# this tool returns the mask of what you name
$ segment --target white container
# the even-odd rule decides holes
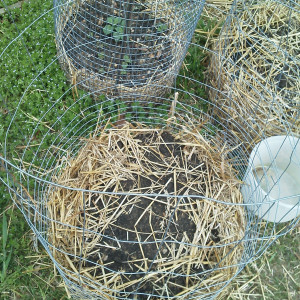
[[[268,221],[279,223],[289,221],[300,215],[300,140],[290,136],[275,136],[266,139],[257,144],[250,155],[248,167],[244,179],[244,184],[241,189],[245,203],[249,204],[248,209],[253,210],[256,215]]]

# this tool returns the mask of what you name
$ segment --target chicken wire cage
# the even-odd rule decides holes
[[[219,24],[223,23],[231,8],[234,1],[235,0],[206,0],[203,12],[204,16],[206,16],[216,21],[216,23],[220,22]]]
[[[298,1],[289,1],[269,0],[267,1],[235,1],[219,36],[214,43],[213,49],[221,55],[212,56],[209,70],[213,85],[231,95],[228,99],[222,98],[216,100],[234,119],[239,120],[247,119],[254,124],[259,124],[262,131],[266,136],[279,135],[289,132],[299,136],[300,74],[299,40],[300,36],[299,29],[300,23],[300,7]],[[253,135],[253,145],[259,140],[260,136]],[[246,82],[250,84],[245,85],[243,79],[248,76]],[[235,111],[240,111],[239,116],[235,115]],[[232,97],[236,100],[228,102]]]
[[[229,284],[247,264],[259,257],[274,240],[297,225],[299,215],[282,225],[263,218],[266,213],[259,212],[266,201],[257,199],[258,185],[242,184],[253,163],[248,154],[246,145],[252,141],[252,132],[256,130],[252,123],[235,121],[225,109],[218,107],[212,97],[230,97],[226,93],[194,78],[179,75],[175,87],[169,87],[169,93],[159,96],[139,90],[133,93],[125,87],[122,93],[114,95],[108,92],[112,87],[103,86],[91,91],[81,89],[91,78],[87,77],[68,85],[61,70],[53,40],[45,38],[45,32],[41,30],[39,42],[33,49],[26,45],[37,36],[29,34],[36,28],[45,28],[45,22],[51,21],[50,11],[27,28],[1,52],[0,63],[2,68],[13,67],[18,78],[30,78],[25,86],[18,85],[12,92],[8,71],[1,77],[1,97],[5,115],[1,115],[1,129],[6,135],[1,143],[0,160],[7,174],[0,178],[38,239],[48,253],[64,280],[68,293],[75,299],[212,299],[223,294]],[[214,55],[208,49],[192,44],[189,51]],[[299,165],[298,143],[288,136],[288,140],[298,157],[292,159]],[[18,58],[29,53],[30,67],[18,64]],[[36,57],[48,57],[51,49],[52,55],[43,66]],[[284,198],[299,199],[299,193],[295,192]],[[157,89],[165,87],[152,83],[150,88]],[[18,96],[17,104],[10,101]],[[276,206],[280,198],[271,203]],[[188,91],[181,87],[189,86]],[[297,202],[291,209],[297,208]]]
[[[57,47],[61,65],[69,80],[81,82],[83,88],[90,90],[96,90],[103,86],[112,87],[106,91],[111,94],[118,94],[122,91],[133,92],[147,90],[146,94],[155,95],[163,94],[168,86],[173,85],[174,80],[184,58],[188,44],[191,39],[204,4],[205,0],[194,1],[188,0],[179,1],[167,0],[130,0],[126,1],[114,0],[91,0],[77,1],[55,0],[55,29]],[[147,86],[152,83],[160,85],[165,87],[153,91],[153,85],[149,91]],[[91,78],[87,81],[81,80],[85,78]]]

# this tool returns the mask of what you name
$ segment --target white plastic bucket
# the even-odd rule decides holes
[[[245,203],[250,204],[248,208],[254,211],[256,215],[268,221],[279,223],[289,221],[297,217],[300,213],[300,140],[290,136],[274,136],[264,140],[257,144],[250,155],[248,168],[244,177],[244,183],[241,189]]]

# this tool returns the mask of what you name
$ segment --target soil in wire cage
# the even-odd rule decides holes
[[[114,238],[118,240],[130,241],[137,240],[136,231],[139,235],[140,241],[153,242],[157,240],[162,240],[164,236],[164,230],[167,224],[167,215],[168,205],[165,197],[157,197],[156,201],[145,197],[141,197],[138,203],[130,207],[122,214],[117,219],[113,226],[109,225],[103,234]],[[135,261],[147,260],[149,265],[158,253],[158,243],[151,243],[142,245],[142,252],[138,244],[128,243],[122,243],[121,248],[119,248],[120,243],[108,239],[104,242],[111,247],[105,247],[94,248],[92,257],[86,258],[92,261],[98,261],[100,256],[109,268],[123,272],[139,272],[140,268],[133,263]],[[186,168],[190,170],[201,168],[201,172],[205,168],[204,164],[193,154],[188,162],[184,160],[182,141],[176,140],[169,132],[165,131],[161,134],[162,145],[158,148],[159,152],[151,151],[145,154],[147,159],[151,164],[150,169],[154,172],[161,167],[165,165],[164,160],[165,157],[173,157],[181,168]],[[132,191],[138,189],[144,190],[147,193],[164,193],[174,195],[178,191],[183,195],[186,191],[187,180],[184,176],[180,176],[174,185],[174,174],[169,174],[158,178],[154,175],[150,175],[149,177],[134,175],[134,180],[129,179],[120,182],[122,191]],[[168,229],[168,237],[172,236],[175,241],[182,241],[185,234],[191,244],[192,243],[196,227],[195,223],[189,219],[189,215],[180,209],[174,217]],[[178,277],[169,281],[170,288],[170,292],[175,295],[181,292],[182,288],[176,286],[185,286],[185,277]],[[88,212],[97,218],[101,217],[98,211],[104,210],[103,203],[98,201],[95,205],[97,197],[92,195],[91,207]],[[135,139],[140,140],[140,146],[146,146],[153,140],[158,140],[157,133],[149,134],[138,134]],[[145,283],[140,286],[139,293],[152,293],[153,285]],[[220,240],[218,236],[218,229],[212,230],[210,239],[208,243],[212,241],[217,242]],[[124,279],[133,281],[144,276],[142,273],[141,275],[124,275]],[[162,257],[168,252],[166,245],[163,243],[158,254]],[[153,187],[150,192],[149,188],[158,180],[160,185],[165,187],[164,192],[159,188]],[[124,199],[122,196],[118,202],[111,206],[112,209],[117,208]],[[197,273],[203,271],[203,268],[198,268],[194,266],[190,272]],[[193,181],[197,182],[199,179],[197,175],[191,174]],[[179,199],[171,199],[173,209]],[[101,275],[102,269],[97,269],[95,275]],[[133,291],[137,286],[132,286],[125,291]],[[140,299],[148,299],[148,296],[139,295]],[[107,192],[115,191],[115,186],[112,186]],[[157,263],[153,263],[151,270],[155,270]],[[151,232],[155,232],[155,236],[149,236]],[[119,143],[120,150],[125,146]],[[151,205],[151,213],[147,208]],[[90,267],[93,265],[88,263],[85,265]],[[143,219],[139,220],[143,214]]]
[[[220,153],[197,133],[193,133],[185,129],[184,133],[175,133],[171,130],[146,128],[141,125],[135,126],[127,123],[121,128],[112,128],[89,140],[59,175],[58,182],[74,187],[79,185],[86,189],[102,191],[106,193],[85,192],[84,201],[82,193],[75,190],[58,189],[50,196],[49,211],[63,222],[75,226],[66,231],[64,226],[55,223],[52,244],[70,254],[67,258],[56,251],[55,258],[69,268],[78,270],[103,286],[100,291],[112,297],[128,297],[134,299],[134,293],[138,292],[138,299],[158,299],[169,296],[178,297],[193,290],[200,282],[205,281],[204,293],[214,288],[206,287],[218,281],[225,282],[235,269],[235,265],[239,259],[243,248],[231,243],[242,238],[244,225],[243,212],[240,206],[228,206],[205,199],[211,197],[217,197],[220,201],[242,202],[238,186],[239,182],[234,179],[234,170],[228,165],[226,169],[220,170],[222,163]],[[84,234],[76,230],[76,226],[85,228]],[[220,271],[214,267],[230,266]],[[84,211],[82,201],[85,203]]]
[[[115,80],[120,82],[137,83],[141,84],[146,83],[149,78],[153,81],[163,73],[169,69],[172,58],[171,42],[167,37],[169,32],[167,21],[163,18],[156,18],[149,12],[149,8],[141,2],[131,4],[123,1],[107,0],[101,1],[86,1],[79,7],[77,12],[72,14],[66,24],[62,34],[62,39],[65,50],[74,67],[78,70],[83,69],[90,71],[101,76]]]

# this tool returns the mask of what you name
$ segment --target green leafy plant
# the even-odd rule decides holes
[[[104,52],[100,52],[98,55],[98,57],[100,60],[104,60],[105,56]],[[101,74],[105,73],[105,71],[103,67],[102,67],[100,68],[99,69],[99,73]]]
[[[119,17],[108,17],[106,21],[107,23],[105,27],[103,29],[104,34],[107,35],[112,35],[116,42],[123,40],[126,22],[123,18],[123,20]]]
[[[157,30],[157,32],[161,33],[167,30],[168,27],[167,24],[163,23],[159,23],[156,28]]]
[[[128,72],[126,70],[128,66],[131,62],[131,60],[129,56],[128,55],[124,55],[122,65],[122,69],[121,74],[124,75]]]
[[[103,60],[105,56],[104,52],[100,52],[98,55],[98,58],[102,60]]]

